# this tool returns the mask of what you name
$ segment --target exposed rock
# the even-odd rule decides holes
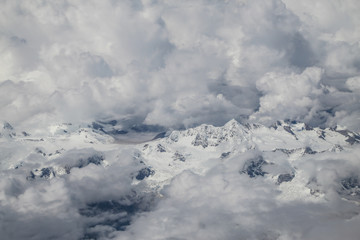
[[[53,168],[42,168],[41,171],[40,178],[43,178],[48,179],[56,175],[54,173],[52,169]]]
[[[41,154],[41,155],[46,156],[46,153],[44,152],[45,151],[39,148],[37,148],[35,149],[36,153]]]
[[[11,130],[15,130],[14,129],[10,123],[6,122],[4,122],[3,127],[3,129]]]
[[[91,126],[93,129],[103,131],[104,126],[96,122],[93,122]]]
[[[301,150],[299,149],[276,149],[272,151],[275,152],[279,151],[284,153],[288,155],[289,155],[295,152]]]
[[[314,128],[309,125],[305,123],[304,126],[305,124],[305,130],[310,131],[314,129]]]
[[[202,146],[204,148],[208,147],[208,143],[206,137],[203,137],[199,134],[197,134],[193,142],[191,143],[195,146]]]
[[[29,172],[31,173],[27,176],[27,180],[44,179],[50,179],[54,177],[55,177],[55,173],[52,167],[46,167],[39,170],[40,169],[36,169],[32,171]]]
[[[318,151],[313,151],[310,147],[306,147],[304,151],[304,154],[316,154],[317,152]]]
[[[352,146],[355,143],[359,143],[360,141],[360,135],[357,134],[348,130],[336,130],[335,128],[335,131],[341,134],[346,137],[348,138],[345,141],[351,144]]]
[[[28,137],[26,136],[30,136],[30,134],[24,131],[22,132],[23,136]]]
[[[231,152],[225,152],[221,154],[220,158],[223,159],[229,156]]]
[[[157,151],[160,152],[166,152],[166,150],[164,146],[160,144],[158,144],[157,147]]]
[[[259,156],[255,158],[247,161],[245,164],[241,173],[246,173],[251,178],[253,178],[257,176],[263,176],[268,173],[264,171],[263,172],[262,167],[268,164],[263,158],[262,156]]]
[[[296,135],[295,134],[292,130],[290,126],[283,126],[284,130],[288,132],[292,135],[297,139]]]
[[[284,174],[281,174],[279,175],[277,180],[277,184],[280,184],[284,182],[288,182],[292,181],[292,179],[296,176],[293,174],[288,173]]]
[[[151,140],[155,140],[160,138],[164,138],[165,137],[167,132],[162,132],[158,134]]]
[[[352,200],[356,200],[360,201],[360,181],[358,176],[349,176],[351,177],[344,178],[340,180],[340,183],[341,187],[338,191],[339,194],[348,199]]]
[[[144,168],[139,171],[136,177],[137,180],[142,180],[146,178],[147,177],[151,176],[155,174],[155,171],[147,167],[148,168]]]
[[[137,213],[146,212],[151,210],[155,204],[157,199],[155,195],[151,193],[149,194],[139,196],[134,190],[129,196],[120,199],[114,200],[104,200],[96,202],[92,202],[88,203],[83,207],[79,209],[79,214],[84,217],[85,229],[84,235],[82,239],[109,239],[113,238],[107,235],[113,231],[107,232],[106,229],[112,228],[118,231],[125,231],[126,227],[130,225],[133,218]],[[106,226],[105,230],[92,231],[96,226]]]
[[[81,159],[80,158],[78,167],[81,168],[86,166],[92,163],[92,164],[99,165],[101,164],[104,159],[105,158],[101,155],[94,155],[90,157],[85,160]]]
[[[180,161],[185,162],[186,158],[181,154],[179,152],[175,152],[172,158],[175,160],[179,160]]]

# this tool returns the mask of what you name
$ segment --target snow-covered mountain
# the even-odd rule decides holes
[[[360,180],[359,149],[360,135],[339,127],[322,129],[310,127],[303,123],[278,121],[270,127],[258,124],[241,124],[234,119],[221,127],[205,125],[181,131],[165,131],[161,128],[144,126],[126,130],[119,128],[116,121],[98,122],[87,125],[59,124],[39,133],[14,129],[9,123],[4,123],[0,139],[0,154],[1,182],[0,204],[5,211],[11,212],[12,221],[29,226],[30,230],[26,233],[18,232],[18,238],[26,237],[29,232],[36,235],[35,239],[47,238],[68,231],[79,238],[88,239],[112,238],[123,239],[144,239],[144,231],[132,231],[148,220],[147,227],[166,228],[178,223],[173,219],[159,224],[163,211],[172,211],[168,204],[185,203],[191,198],[191,204],[183,209],[188,215],[178,215],[182,221],[192,217],[191,212],[197,215],[203,206],[226,211],[231,218],[230,224],[239,224],[241,229],[246,227],[241,221],[248,221],[251,214],[256,220],[261,212],[265,217],[259,223],[259,230],[250,229],[243,239],[259,239],[259,233],[265,239],[311,239],[312,233],[308,229],[315,229],[313,234],[318,234],[317,226],[296,226],[305,220],[312,224],[317,221],[328,221],[329,217],[338,221],[359,222],[360,204]],[[280,223],[261,226],[261,222],[272,216],[266,204],[272,205],[288,221],[296,217],[299,209],[317,206],[310,215],[304,216],[283,228]],[[67,221],[73,223],[63,229],[54,230],[49,236],[39,231],[42,227],[33,221],[53,215],[57,216],[55,221]],[[146,237],[150,239],[164,239],[172,237],[187,237],[179,231],[171,231],[158,238]],[[4,224],[1,230],[6,236],[12,232],[13,222],[1,220]],[[245,206],[257,201],[265,205],[256,210],[242,209],[239,205]],[[240,230],[235,227],[226,235],[212,235],[208,239],[231,239],[231,231]],[[179,229],[195,228],[192,223],[186,222]],[[33,214],[33,219],[19,218]],[[285,210],[284,206],[293,207],[293,210]]]
[[[139,151],[142,161],[152,168],[155,173],[147,179],[153,186],[157,186],[164,181],[165,184],[175,176],[186,170],[190,170],[195,173],[201,175],[220,163],[224,164],[228,161],[238,161],[242,168],[238,168],[239,174],[247,174],[250,178],[263,177],[277,185],[284,184],[280,187],[285,198],[294,198],[294,189],[299,188],[298,194],[305,192],[304,198],[311,198],[315,190],[311,188],[311,179],[304,179],[302,165],[310,159],[323,158],[320,156],[334,156],[338,153],[352,152],[354,144],[360,143],[360,135],[340,128],[328,129],[312,128],[302,123],[278,122],[269,128],[258,124],[250,124],[242,125],[233,119],[222,127],[204,125],[184,131],[174,131],[164,138],[144,144]],[[344,193],[341,188],[346,188],[344,182],[347,176],[339,176],[340,186],[339,192]],[[352,193],[360,197],[360,189],[353,185]],[[352,179],[346,179],[353,182],[359,180]]]

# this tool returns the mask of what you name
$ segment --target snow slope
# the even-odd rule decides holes
[[[178,231],[167,231],[176,222],[171,212],[168,204],[177,204],[180,210],[183,203],[190,201],[183,209],[187,216],[175,211],[181,221],[203,214],[202,207],[220,208],[231,218],[230,222],[245,229],[244,221],[250,221],[249,215],[254,217],[252,227],[242,231],[244,239],[259,239],[259,235],[265,235],[264,239],[314,239],[319,230],[316,225],[310,226],[305,222],[327,221],[332,218],[338,221],[359,221],[360,194],[359,135],[338,127],[330,129],[312,128],[302,123],[280,121],[269,127],[257,124],[242,124],[232,120],[221,127],[205,125],[181,131],[161,132],[128,132],[117,129],[116,123],[101,123],[79,126],[70,123],[56,125],[47,130],[48,135],[15,130],[9,123],[5,123],[0,138],[1,159],[0,204],[4,210],[3,217],[10,211],[13,222],[0,219],[3,224],[1,230],[5,236],[15,235],[19,238],[34,234],[36,239],[73,232],[74,239],[111,239],[143,239],[144,233],[138,229],[146,220],[148,229],[156,228],[159,235],[149,239],[197,236],[184,229],[199,229],[192,223],[183,223]],[[258,219],[260,212],[267,217],[271,217],[269,210],[263,211],[267,204],[273,204],[275,209],[289,221],[298,214],[297,209],[319,206],[308,216],[302,216],[294,224],[289,223],[284,227],[280,224],[270,224]],[[30,221],[16,219],[31,216],[35,214],[34,219],[52,215],[61,216],[57,221],[73,223],[48,235],[38,233],[42,227]],[[238,234],[236,228],[232,228],[224,235],[220,234],[226,227],[219,224],[217,233],[209,234],[208,239],[231,239]],[[17,236],[13,231],[19,224],[30,226],[28,232],[19,231]],[[128,133],[134,143],[118,142],[125,139]],[[204,228],[202,237],[217,228],[208,229]],[[166,217],[171,220],[161,223],[154,221]],[[355,229],[348,231],[348,239],[352,239]],[[254,207],[250,204],[255,202],[266,205]],[[306,231],[309,227],[313,230],[313,234]],[[293,210],[286,209],[285,206],[292,206]],[[80,227],[74,223],[81,221]]]

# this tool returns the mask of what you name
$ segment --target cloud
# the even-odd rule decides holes
[[[185,171],[173,178],[172,182],[161,191],[164,197],[151,212],[141,214],[124,232],[116,232],[116,239],[183,239],[195,238],[200,239],[232,239],[236,238],[247,239],[325,239],[335,234],[346,239],[357,239],[358,230],[351,228],[358,223],[359,219],[353,204],[342,201],[336,192],[340,189],[338,185],[339,180],[353,174],[359,174],[359,169],[356,162],[356,152],[360,149],[356,148],[353,152],[343,153],[336,156],[332,153],[326,153],[304,158],[293,163],[296,168],[296,178],[301,181],[304,186],[313,179],[317,179],[319,191],[326,194],[325,201],[317,201],[315,197],[311,200],[297,198],[283,202],[279,197],[280,191],[270,182],[261,177],[250,178],[247,174],[238,174],[246,161],[261,153],[256,151],[241,154],[217,164],[203,175],[199,175],[189,171]],[[264,156],[266,161],[270,161],[276,165],[277,161],[272,152]],[[291,186],[297,188],[299,184],[292,181]],[[296,190],[302,192],[306,194],[306,190]]]
[[[270,122],[277,118],[280,119],[287,119],[300,120],[307,119],[311,120],[313,116],[310,115],[322,108],[318,104],[318,100],[319,96],[323,95],[323,87],[319,84],[323,74],[323,72],[320,68],[307,68],[300,74],[290,73],[292,74],[276,73],[268,73],[255,84],[257,84],[257,88],[263,95],[260,99],[260,107],[258,112],[252,116],[262,121],[270,120]]]
[[[0,217],[2,237],[6,239],[44,239],[48,238],[57,239],[79,239],[86,236],[106,234],[109,230],[106,226],[113,231],[120,230],[116,226],[128,225],[133,213],[132,207],[135,211],[144,211],[150,207],[154,198],[153,194],[141,191],[143,187],[140,183],[137,187],[131,186],[136,174],[144,166],[132,158],[133,150],[128,151],[124,149],[115,156],[111,156],[111,153],[107,152],[110,156],[106,156],[112,167],[107,167],[97,163],[103,153],[90,149],[73,149],[64,152],[62,156],[48,161],[39,153],[30,155],[26,157],[29,153],[25,147],[18,146],[22,161],[16,168],[2,169],[0,184],[0,203],[1,207]],[[50,173],[35,176],[39,171]],[[111,228],[112,224],[116,228]]]
[[[258,0],[202,0],[196,1],[134,0],[114,1],[76,0],[40,1],[0,0],[0,122],[10,122],[15,128],[31,133],[31,138],[47,136],[50,125],[71,121],[75,129],[79,122],[87,124],[97,120],[117,120],[118,125],[130,128],[134,125],[147,124],[176,129],[192,127],[205,123],[222,125],[232,118],[269,125],[278,120],[297,120],[315,127],[340,126],[360,132],[360,14],[360,5],[357,0],[330,1]],[[222,159],[209,159],[209,169],[201,175],[191,171],[184,171],[178,175],[159,193],[142,182],[134,184],[138,172],[151,167],[144,165],[142,156],[129,146],[107,145],[106,151],[78,146],[78,142],[71,142],[68,149],[59,151],[64,155],[48,160],[34,147],[59,149],[44,142],[12,141],[5,130],[0,142],[0,231],[5,239],[212,239],[327,239],[331,237],[339,239],[359,239],[359,208],[352,203],[351,192],[344,184],[359,185],[358,146],[348,147],[339,153],[320,152],[315,155],[305,155],[291,162],[282,152],[261,152],[255,149]],[[263,159],[265,177],[250,178],[243,170],[254,159]],[[291,189],[286,189],[286,181],[280,185],[265,171],[286,171],[295,173]],[[282,191],[290,191],[294,199],[284,201]],[[301,202],[296,197],[302,194],[307,196]]]
[[[18,124],[31,125],[25,122],[40,122],[44,125],[63,121],[86,122],[102,118],[131,119],[170,127],[191,126],[203,123],[222,124],[234,117],[246,118],[253,114],[257,116],[265,114],[264,106],[266,99],[275,99],[257,87],[272,73],[298,75],[307,69],[322,69],[321,83],[342,93],[350,86],[345,84],[348,78],[359,76],[359,48],[356,43],[359,33],[356,27],[359,21],[356,2],[348,0],[343,3],[321,1],[314,7],[306,2],[298,3],[291,1],[201,1],[197,2],[149,1],[104,1],[100,3],[93,1],[82,1],[70,2],[64,1],[46,3],[39,1],[23,4],[18,1],[4,2],[1,25],[0,48],[2,53],[0,81],[10,81],[15,84],[28,83],[12,91],[13,96],[0,106],[2,119]],[[318,118],[327,118],[321,123],[332,124],[342,123],[353,129],[359,129],[354,121],[338,119],[342,114],[358,116],[359,109],[350,110],[336,96],[326,95],[330,106],[308,115],[300,111],[298,115],[290,112],[289,117],[308,122],[320,122]],[[36,102],[36,98],[47,99],[45,108],[21,102],[25,92],[31,102]],[[277,111],[265,117],[271,122],[285,117],[283,112]],[[314,106],[326,94],[315,97],[307,96]],[[285,102],[293,101],[285,94],[280,97]],[[334,108],[332,114],[326,114],[326,109]],[[18,118],[14,112],[15,107],[21,114]],[[1,85],[2,91],[7,91],[5,85]],[[309,105],[311,102],[295,104]],[[351,96],[358,96],[357,92]]]

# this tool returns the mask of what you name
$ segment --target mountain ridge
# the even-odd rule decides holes
[[[230,195],[231,208],[237,200],[247,203],[247,198],[243,196],[245,189],[255,200],[263,198],[263,191],[272,192],[268,200],[277,206],[306,204],[322,206],[315,217],[323,221],[321,209],[330,208],[336,203],[339,208],[334,210],[338,219],[343,220],[356,219],[360,212],[360,168],[357,160],[360,153],[359,134],[340,128],[310,128],[305,123],[280,121],[269,127],[259,124],[241,124],[234,119],[222,126],[213,126],[204,124],[191,129],[167,131],[159,138],[149,138],[146,142],[119,143],[110,126],[105,130],[91,124],[79,126],[69,123],[53,126],[47,135],[34,135],[29,131],[23,134],[8,123],[1,131],[0,144],[1,152],[0,173],[2,177],[0,181],[4,188],[0,195],[0,204],[5,203],[13,209],[20,205],[26,205],[29,193],[39,202],[41,211],[48,208],[49,214],[55,209],[54,203],[72,209],[83,224],[84,238],[88,237],[109,236],[106,229],[111,228],[118,232],[124,232],[139,222],[143,217],[150,216],[168,201],[174,201],[178,198],[187,198],[187,194],[181,195],[185,190],[202,200],[208,195],[215,198],[210,191],[197,197],[197,192],[204,188],[210,188],[213,181],[218,184],[213,186],[220,194]],[[52,194],[56,188],[61,188],[59,199],[66,199],[53,201]],[[193,179],[200,182],[199,189],[190,186]],[[30,204],[31,208],[37,209],[35,205]],[[237,193],[240,186],[242,190]]]

